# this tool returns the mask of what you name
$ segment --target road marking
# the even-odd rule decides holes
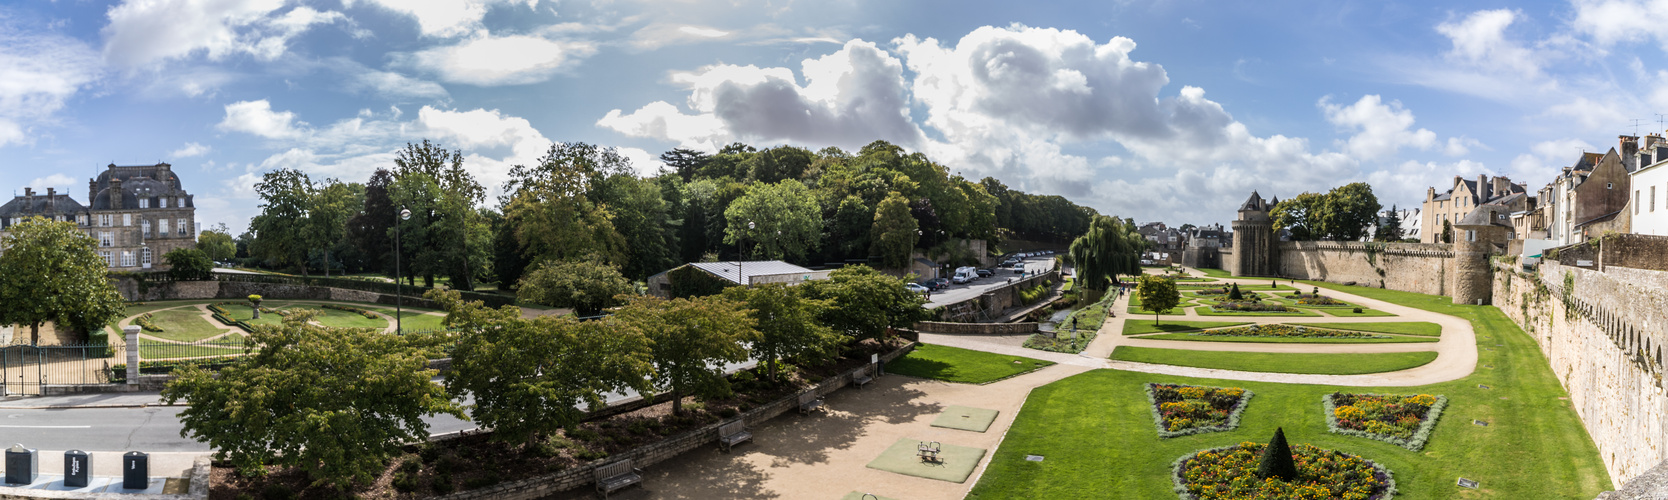
[[[0,428],[22,428],[45,429],[78,429],[89,428],[92,426],[37,426],[15,425],[0,425]]]

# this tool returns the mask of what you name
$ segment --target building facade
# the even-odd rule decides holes
[[[1472,181],[1455,175],[1451,189],[1439,194],[1434,187],[1427,188],[1427,198],[1421,206],[1419,222],[1419,243],[1452,243],[1443,240],[1445,231],[1452,238],[1452,224],[1481,206],[1492,204],[1509,204],[1517,206],[1519,210],[1527,210],[1527,192],[1525,184],[1513,184],[1509,178],[1501,176],[1491,178],[1486,175],[1480,175]],[[1519,198],[1506,199],[1514,195],[1525,195]]]
[[[40,216],[59,221],[72,221],[94,238],[98,253],[112,270],[132,271],[166,269],[161,256],[177,248],[195,248],[196,227],[193,196],[186,192],[168,163],[143,166],[119,166],[111,164],[96,178],[89,180],[89,203],[84,205],[52,188],[48,189],[46,196],[37,196],[32,188],[26,188],[25,193],[0,207],[0,234],[4,234],[6,229],[30,216]]]
[[[1264,200],[1255,190],[1248,200],[1239,208],[1236,219],[1231,222],[1233,252],[1224,256],[1224,266],[1233,276],[1250,276],[1254,277],[1275,276],[1278,270],[1275,253],[1277,236],[1273,229],[1273,222],[1269,211],[1279,200]]]
[[[1629,211],[1632,215],[1631,233],[1668,236],[1668,151],[1659,150],[1653,157],[1653,162],[1633,172],[1630,176],[1630,183],[1634,193]]]

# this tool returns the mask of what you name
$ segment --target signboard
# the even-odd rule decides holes
[[[1463,478],[1459,478],[1457,482],[1458,486],[1467,488],[1474,489],[1478,488],[1479,484],[1477,481],[1469,479]]]
[[[1595,263],[1591,260],[1577,260],[1576,265],[1580,267],[1592,267]]]

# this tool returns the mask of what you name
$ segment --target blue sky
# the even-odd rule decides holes
[[[1175,223],[1225,222],[1252,189],[1283,197],[1360,180],[1371,182],[1384,204],[1417,205],[1430,184],[1445,190],[1454,175],[1496,174],[1539,187],[1581,150],[1604,151],[1622,134],[1661,130],[1658,112],[1668,113],[1668,8],[1639,0],[1577,0],[1570,2],[1074,2],[487,0],[27,0],[0,6],[0,186],[63,189],[85,202],[86,180],[107,164],[171,162],[197,200],[199,222],[243,228],[259,203],[251,187],[263,172],[283,166],[361,183],[404,143],[426,138],[466,151],[466,163],[494,194],[511,165],[532,163],[554,141],[583,141],[622,148],[642,172],[656,171],[658,153],[679,146],[710,150],[733,141],[855,149],[876,138],[920,150],[969,178],[993,176],[1029,192],[1063,195],[1108,214]]]

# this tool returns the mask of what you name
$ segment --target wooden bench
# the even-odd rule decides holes
[[[606,499],[608,494],[635,484],[640,484],[642,479],[641,470],[634,467],[631,458],[597,466],[594,470],[597,491]]]
[[[852,378],[853,385],[857,386],[860,390],[865,385],[873,381],[874,365],[868,365],[853,373]]]
[[[734,445],[750,440],[752,436],[751,432],[746,429],[745,422],[741,418],[718,427],[719,445],[721,450],[727,453],[732,449]]]
[[[798,398],[799,410],[801,414],[808,414],[812,412],[823,408],[823,401],[817,397],[814,391],[808,391],[800,394]]]

